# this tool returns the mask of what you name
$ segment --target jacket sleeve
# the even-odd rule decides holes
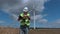
[[[18,18],[18,21],[22,19],[23,19],[23,13],[21,13]]]
[[[18,18],[18,21],[22,19],[22,17],[20,15]]]

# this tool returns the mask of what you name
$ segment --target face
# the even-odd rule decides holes
[[[24,14],[27,14],[27,12],[24,12]]]

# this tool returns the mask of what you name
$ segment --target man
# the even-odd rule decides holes
[[[23,10],[24,12],[19,15],[18,21],[22,22],[20,24],[21,31],[20,29],[20,34],[28,34],[28,30],[30,25],[30,16],[29,18],[30,14],[28,12],[28,8],[26,6]]]

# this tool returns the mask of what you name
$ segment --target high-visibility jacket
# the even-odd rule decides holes
[[[20,22],[21,22],[20,25],[25,25],[25,23],[28,27],[30,24],[30,20],[28,19],[24,19],[26,20],[21,19]],[[23,17],[24,15],[24,13],[21,13],[20,16]],[[30,16],[29,12],[28,14],[27,12],[27,16]]]

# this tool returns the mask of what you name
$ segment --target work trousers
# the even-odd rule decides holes
[[[29,28],[27,27],[21,26],[20,29],[20,34],[28,34],[29,30]]]

